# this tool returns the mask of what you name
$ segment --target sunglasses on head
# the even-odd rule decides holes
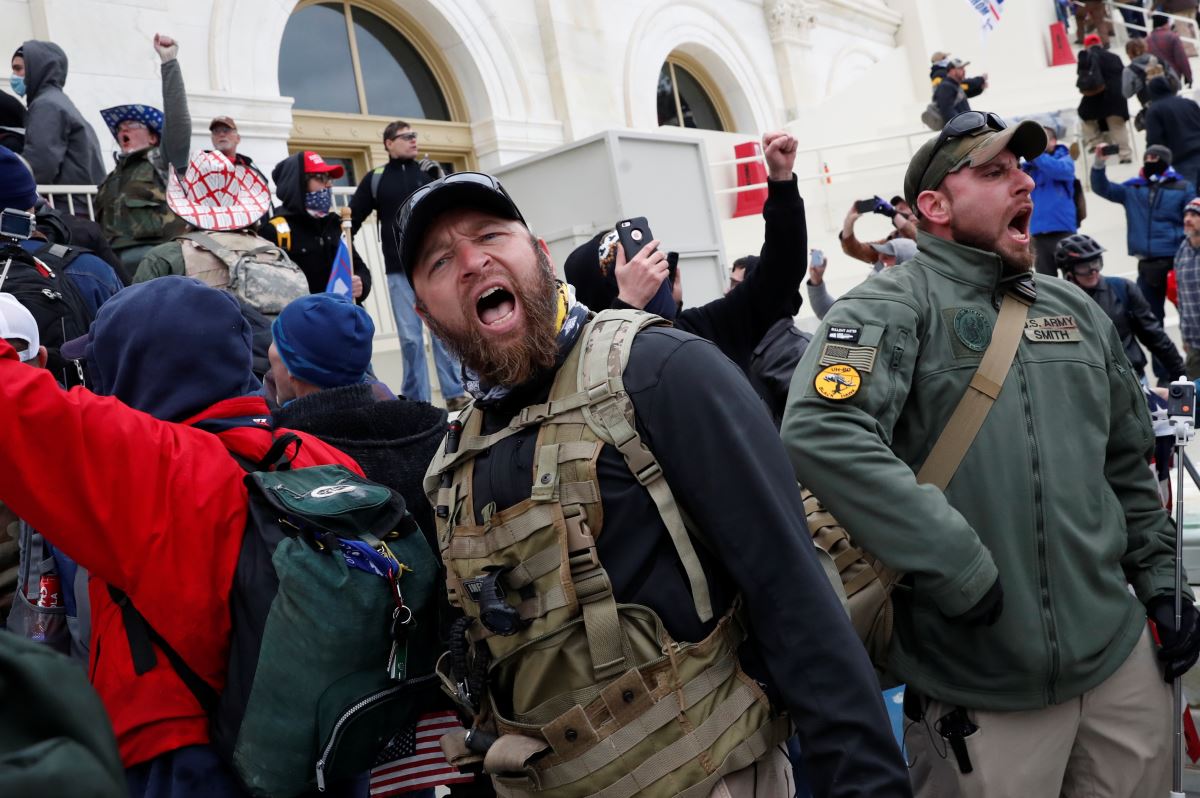
[[[943,128],[937,140],[935,147],[935,152],[951,139],[975,135],[989,131],[999,131],[1006,130],[1007,126],[1003,119],[993,112],[967,111],[952,118]]]
[[[406,141],[416,141],[418,137],[418,133],[414,131],[404,132],[398,133],[388,139],[389,141],[393,141],[397,139],[402,139]]]

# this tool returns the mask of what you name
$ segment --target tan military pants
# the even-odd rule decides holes
[[[792,766],[782,745],[777,747],[753,764],[725,777],[715,785],[710,794],[710,798],[792,798],[795,794],[795,786]]]
[[[1094,150],[1095,146],[1102,143],[1119,145],[1119,157],[1122,161],[1132,159],[1132,152],[1127,121],[1119,116],[1108,116],[1107,121],[1107,130],[1101,130],[1099,122],[1095,120],[1081,120],[1082,130],[1085,142],[1085,146],[1089,151]]]
[[[1172,749],[1171,691],[1156,660],[1153,644],[1147,629],[1124,664],[1102,684],[1079,697],[1039,710],[1015,712],[966,711],[979,730],[965,739],[974,772],[962,775],[947,744],[932,728],[937,720],[953,708],[936,701],[927,702],[924,723],[909,724],[905,735],[915,796],[919,798],[1163,798],[1171,786]]]

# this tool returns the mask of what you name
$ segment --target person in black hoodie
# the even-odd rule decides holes
[[[1148,90],[1152,104],[1148,106],[1145,117],[1147,146],[1164,145],[1170,149],[1173,154],[1172,166],[1182,177],[1194,186],[1200,186],[1200,106],[1194,100],[1177,95],[1169,81],[1163,77],[1155,77],[1150,81]]]
[[[402,399],[380,401],[365,376],[372,356],[374,325],[366,311],[334,293],[317,293],[291,302],[272,324],[274,341],[269,350],[271,373],[268,383],[281,407],[273,415],[276,425],[311,433],[356,459],[368,477],[401,493],[410,512],[436,548],[432,511],[421,486],[424,473],[445,431],[446,412],[427,403]]]
[[[1093,60],[1098,61],[1100,76],[1104,83],[1103,89],[1095,93],[1084,94],[1077,109],[1082,124],[1086,147],[1091,148],[1102,140],[1119,145],[1119,156],[1122,163],[1130,162],[1132,155],[1127,124],[1130,117],[1127,100],[1122,89],[1124,66],[1119,56],[1102,48],[1096,34],[1090,34],[1085,38],[1088,48],[1079,52],[1077,72],[1081,80],[1090,73]]]
[[[376,214],[387,276],[387,285],[400,341],[404,367],[404,376],[401,391],[408,398],[430,401],[431,387],[424,345],[423,324],[414,307],[414,296],[398,255],[394,229],[398,210],[414,190],[442,176],[441,167],[427,158],[419,159],[418,134],[406,121],[395,120],[383,130],[383,145],[389,156],[388,164],[374,170],[359,185],[351,201],[352,230],[355,234],[373,210]],[[459,364],[435,335],[432,339],[433,355],[440,388],[449,409],[460,410],[467,402],[459,371]]]
[[[785,133],[769,133],[764,136],[764,152],[768,167],[768,197],[763,209],[765,232],[758,267],[727,294],[704,305],[678,311],[672,302],[662,311],[657,286],[668,273],[664,257],[654,259],[655,252],[627,263],[622,248],[615,244],[615,266],[607,269],[596,248],[604,234],[575,249],[564,263],[564,272],[579,301],[593,310],[634,307],[654,312],[674,322],[676,328],[712,342],[748,376],[754,352],[770,329],[781,319],[793,316],[800,307],[799,287],[806,271],[807,236],[804,206],[792,169],[796,155],[797,141]],[[644,272],[657,269],[661,274],[649,291],[627,291],[625,283],[644,282]]]
[[[305,274],[311,294],[325,292],[338,249],[341,232],[341,217],[332,211],[331,182],[343,176],[344,167],[327,163],[314,151],[303,151],[292,155],[276,164],[272,172],[276,195],[279,199],[282,213],[259,226],[259,235],[284,249]],[[354,251],[352,296],[360,305],[370,293],[372,280],[369,270],[358,254]]]

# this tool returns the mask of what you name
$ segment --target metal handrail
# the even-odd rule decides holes
[[[1113,9],[1125,9],[1143,13],[1144,15],[1161,14],[1176,22],[1185,22],[1192,26],[1197,26],[1197,21],[1194,17],[1190,18],[1186,16],[1157,11],[1112,0],[1105,0],[1105,5],[1111,22],[1120,16],[1123,28],[1140,30],[1148,34],[1153,29],[1144,25],[1140,25],[1126,21],[1123,16],[1113,14]],[[1200,48],[1200,33],[1196,36],[1186,36],[1176,31],[1182,40],[1189,41]],[[1114,25],[1114,33],[1117,26]],[[1196,27],[1199,32],[1200,27]]]

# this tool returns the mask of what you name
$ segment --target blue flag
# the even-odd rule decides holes
[[[352,277],[351,256],[344,238],[339,240],[339,245],[325,291],[331,293],[340,294],[352,299]]]

